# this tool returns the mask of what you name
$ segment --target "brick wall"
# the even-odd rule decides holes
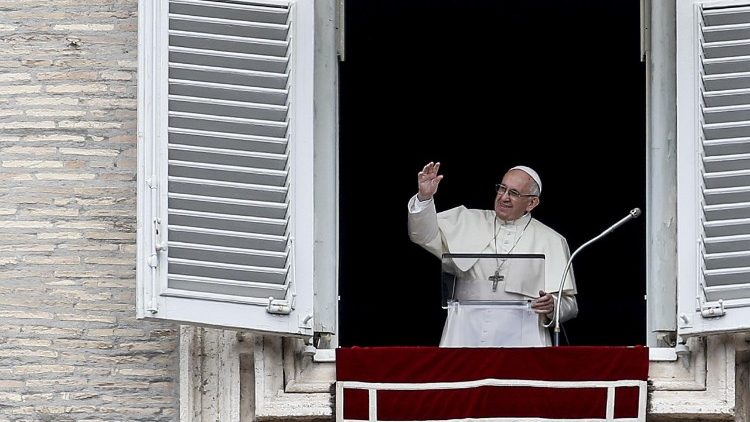
[[[169,324],[146,323],[135,319],[136,139],[137,0],[0,0],[0,421],[170,421],[178,419],[177,375],[177,326]]]

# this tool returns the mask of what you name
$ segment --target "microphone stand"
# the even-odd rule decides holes
[[[594,238],[585,243],[575,250],[568,260],[565,268],[557,291],[558,293],[557,306],[555,307],[554,320],[555,324],[554,331],[554,345],[555,347],[559,346],[559,339],[560,325],[559,316],[562,298],[562,291],[566,277],[572,263],[574,257],[582,250],[589,245],[607,235],[626,222],[641,215],[641,211],[639,208],[635,208],[629,212],[629,214]]]

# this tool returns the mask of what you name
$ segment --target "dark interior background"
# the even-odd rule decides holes
[[[346,0],[346,60],[340,64],[340,346],[438,345],[445,315],[440,306],[440,261],[408,240],[406,223],[407,201],[416,191],[416,174],[428,161],[440,161],[445,177],[436,196],[438,211],[461,205],[473,208],[492,208],[495,185],[509,167],[522,163],[538,170],[543,182],[543,196],[534,216],[567,237],[571,252],[637,207],[645,207],[645,68],[639,53],[639,3],[629,0],[527,0],[520,2],[469,0]],[[578,289],[579,317],[565,324],[568,345],[645,345],[645,217],[634,220],[580,252],[573,263]]]

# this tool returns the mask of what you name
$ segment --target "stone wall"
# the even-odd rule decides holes
[[[0,421],[170,421],[178,419],[178,328],[172,324],[149,323],[135,319],[137,0],[0,0],[0,287]]]

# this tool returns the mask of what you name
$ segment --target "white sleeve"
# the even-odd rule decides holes
[[[444,252],[434,200],[422,201],[418,201],[415,195],[409,202],[408,206],[409,210],[407,221],[409,237],[411,241],[421,246],[437,257],[441,257]]]
[[[408,205],[410,214],[418,213],[428,207],[433,200],[432,198],[427,199],[429,200],[423,201],[419,200],[416,194],[410,199]]]
[[[557,293],[553,293],[552,295],[555,303],[555,307],[560,306],[560,323],[562,323],[572,319],[576,317],[578,312],[577,303],[575,296],[570,294],[563,294],[561,302],[557,298]],[[554,316],[554,309],[550,314],[547,314],[547,317],[551,320]]]

